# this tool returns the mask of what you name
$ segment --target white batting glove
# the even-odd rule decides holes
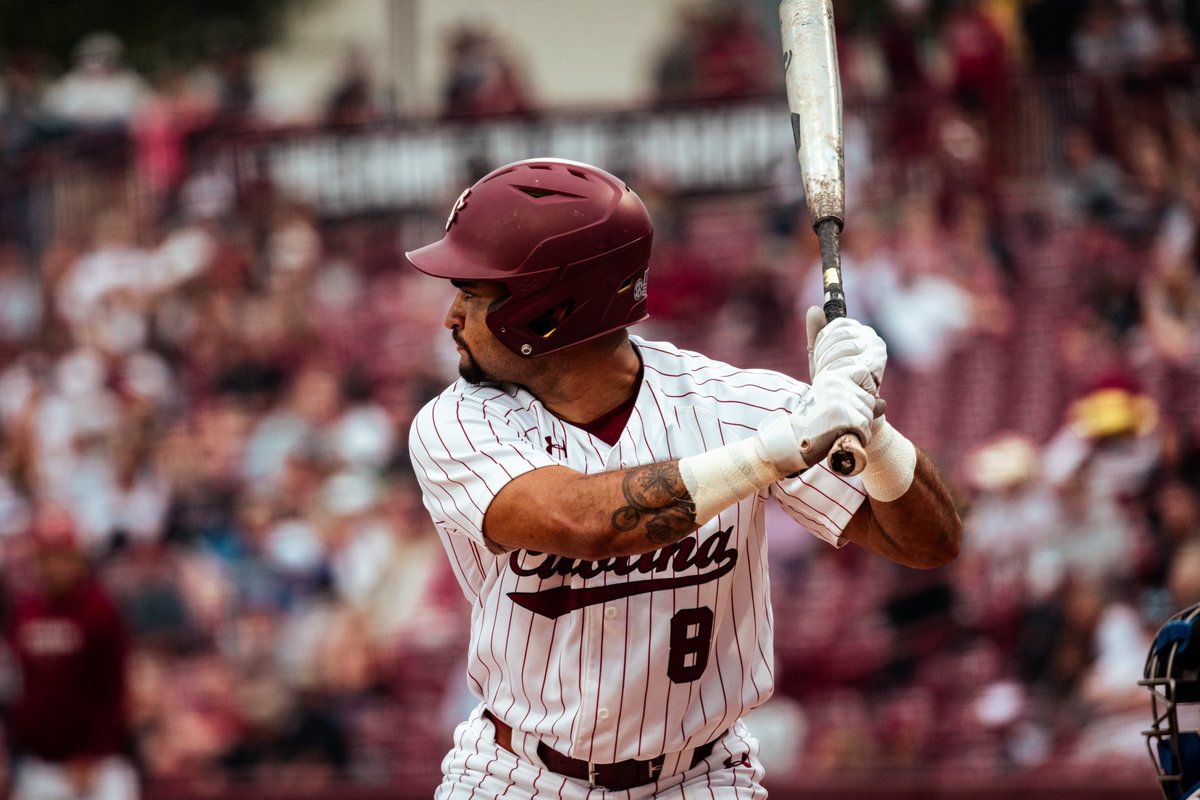
[[[886,344],[872,328],[850,318],[839,318],[827,323],[823,310],[818,306],[808,308],[806,317],[810,378],[814,378],[826,370],[842,372],[848,370],[854,373],[859,367],[865,370],[866,376],[860,386],[877,397],[886,365],[887,357]]]
[[[800,407],[791,413],[775,413],[759,426],[756,443],[757,455],[773,467],[780,476],[790,475],[808,468],[822,461],[839,437],[846,432],[855,433],[866,446],[872,435],[871,423],[874,417],[875,397],[862,386],[872,380],[866,369],[860,366],[849,366],[844,369],[819,372],[812,382],[812,389],[802,400]]]
[[[678,460],[679,472],[694,504],[697,524],[704,524],[726,508],[783,478],[799,472],[821,461],[844,432],[856,433],[865,445],[871,441],[873,419],[877,401],[862,385],[872,380],[866,369],[860,366],[819,373],[794,412],[776,411],[760,425],[756,435]]]

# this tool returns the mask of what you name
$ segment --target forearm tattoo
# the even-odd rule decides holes
[[[622,487],[627,504],[613,512],[612,521],[613,528],[622,532],[634,530],[640,525],[644,526],[648,540],[659,545],[676,541],[691,531],[695,525],[695,506],[681,477],[676,462],[652,464],[631,469],[624,475]]]

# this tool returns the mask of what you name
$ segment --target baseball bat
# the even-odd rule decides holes
[[[793,131],[811,221],[820,245],[824,294],[823,310],[828,321],[848,315],[841,275],[840,234],[844,224],[844,158],[841,87],[837,60],[832,0],[782,0],[779,7],[785,69],[785,81]],[[866,466],[866,456],[857,435],[847,433],[839,436],[830,449],[829,461],[831,469],[844,476],[855,475]],[[814,452],[820,452],[820,442],[812,444]]]

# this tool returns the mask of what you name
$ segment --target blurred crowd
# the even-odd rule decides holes
[[[431,780],[463,705],[467,610],[412,480],[403,436],[416,409],[454,377],[455,355],[441,326],[447,289],[405,267],[402,251],[439,231],[444,207],[401,216],[327,220],[265,181],[241,186],[193,155],[197,135],[271,124],[257,102],[248,55],[210,65],[203,91],[177,73],[150,82],[124,63],[117,38],[101,33],[82,40],[74,67],[56,77],[34,52],[0,58],[0,544],[10,654],[0,671],[10,746],[37,750],[40,734],[18,724],[34,703],[21,622],[45,613],[33,598],[85,590],[108,598],[123,633],[104,640],[124,672],[123,717],[102,746],[129,756],[147,778],[198,782],[211,790],[249,778],[286,786]],[[1147,766],[1140,736],[1149,706],[1136,681],[1154,629],[1172,611],[1200,600],[1200,94],[1198,4],[1187,0],[1047,0],[941,3],[839,4],[851,207],[844,247],[847,290],[857,316],[877,327],[890,346],[884,389],[893,423],[934,456],[956,489],[967,529],[962,557],[948,569],[916,574],[849,550],[829,551],[779,519],[772,557],[777,627],[778,696],[754,718],[773,775],[989,774]],[[682,198],[629,174],[657,222],[647,336],[804,377],[801,318],[815,297],[817,257],[794,165],[782,158],[774,188],[751,196]],[[752,3],[692,5],[654,68],[655,105],[726,100],[776,91],[775,48]],[[450,39],[442,115],[453,119],[543,113],[517,52],[467,27]],[[39,170],[63,168],[79,157],[114,176],[106,194],[55,230],[36,218]],[[350,57],[318,125],[361,126],[387,117],[364,60]],[[1038,141],[1047,163],[1027,164],[1017,142]]]

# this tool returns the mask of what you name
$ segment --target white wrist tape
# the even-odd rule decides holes
[[[680,475],[695,505],[695,518],[698,525],[702,525],[720,512],[783,477],[758,452],[755,436],[696,455],[680,459],[678,463]]]
[[[907,492],[914,479],[917,457],[915,446],[884,419],[865,448],[867,463],[862,475],[864,490],[872,499],[886,502],[896,500]]]

